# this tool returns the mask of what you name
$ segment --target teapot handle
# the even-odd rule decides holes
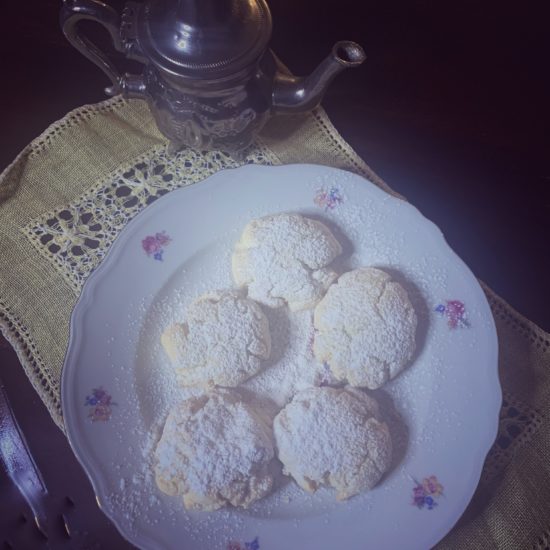
[[[126,54],[120,35],[120,27],[121,21],[117,12],[109,6],[97,0],[65,0],[60,13],[60,23],[64,34],[71,44],[81,53],[100,68],[112,81],[112,86],[105,89],[107,95],[112,96],[122,93],[127,96],[130,87],[132,97],[145,97],[144,86],[139,77],[132,75],[121,75],[112,62],[103,52],[88,39],[78,32],[78,23],[83,20],[89,20],[99,23],[104,26],[111,36],[115,49]]]

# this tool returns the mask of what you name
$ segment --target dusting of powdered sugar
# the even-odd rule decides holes
[[[182,495],[187,508],[211,511],[228,504],[246,507],[271,490],[273,478],[270,472],[270,464],[274,456],[272,428],[246,403],[236,391],[218,388],[200,396],[184,401],[171,410],[155,452],[156,464],[156,479],[160,489],[169,495]]]
[[[287,303],[291,311],[312,308],[335,278],[336,274],[327,266],[341,253],[341,246],[325,225],[318,221],[307,218],[295,213],[281,213],[252,220],[245,226],[242,234],[235,246],[232,261],[232,272],[236,284],[247,289],[249,297],[263,304],[273,307],[279,307]]]
[[[329,485],[337,490],[337,498],[345,499],[374,486],[391,464],[391,440],[387,424],[380,422],[379,407],[375,399],[358,389],[322,387],[309,389],[298,394],[275,418],[274,431],[280,458],[286,469],[304,489],[315,491],[320,485]]]
[[[217,386],[235,387],[258,372],[263,367],[263,361],[270,356],[271,342],[268,320],[257,303],[245,297],[241,291],[232,290],[211,291],[198,297],[187,309],[185,322],[172,324],[164,330],[161,336],[161,342],[177,373],[179,383],[183,386]]]
[[[263,308],[269,321],[272,341],[272,356],[266,363],[265,367],[259,374],[245,382],[242,387],[247,391],[249,396],[272,417],[293,398],[298,391],[313,386],[326,385],[335,381],[330,372],[328,366],[315,360],[312,348],[314,337],[313,314],[311,310],[292,312],[286,308]]]
[[[331,370],[339,380],[347,380],[353,386],[377,389],[396,376],[409,363],[415,348],[415,337],[417,325],[417,317],[406,292],[400,284],[392,280],[390,275],[382,270],[371,268],[361,268],[344,273],[329,289],[315,310],[315,327],[317,332],[314,344],[314,351],[317,358],[330,364]]]

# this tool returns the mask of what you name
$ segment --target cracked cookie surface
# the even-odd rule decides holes
[[[294,311],[313,307],[322,297],[331,283],[336,279],[337,274],[327,267],[343,250],[328,228],[321,222],[297,214],[283,213],[263,217],[249,222],[235,247],[232,260],[233,277],[237,285],[248,288],[248,297],[273,308],[286,304]]]
[[[235,391],[218,388],[203,395],[190,398],[175,406],[169,414],[160,440],[155,451],[155,480],[160,490],[172,496],[181,494],[186,508],[207,511],[212,511],[229,504],[236,506],[246,507],[256,500],[264,496],[271,490],[273,482],[270,465],[274,455],[272,430],[250,405],[243,402]]]
[[[235,387],[260,371],[262,367],[262,361],[270,357],[271,341],[268,320],[258,304],[251,300],[242,296],[241,292],[233,290],[207,292],[200,296],[188,307],[185,323],[175,323],[166,328],[161,337],[161,342],[176,371],[178,381],[185,386],[202,386],[207,387],[216,385]]]
[[[381,421],[377,402],[360,390],[348,387],[344,388],[318,387],[300,392],[274,419],[274,432],[279,458],[283,464],[286,473],[290,474],[303,489],[313,492],[323,485],[335,488],[337,500],[346,499],[364,490],[372,489],[390,466],[392,448],[389,430],[386,424]]]
[[[400,373],[411,359],[415,349],[415,339],[417,316],[404,288],[387,273],[377,268],[361,268],[343,274],[329,289],[314,311],[314,324],[316,331],[314,343],[314,354],[319,361],[327,363],[336,378],[347,381],[349,385],[377,389]]]

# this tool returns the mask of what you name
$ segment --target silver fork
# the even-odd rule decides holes
[[[98,548],[99,544],[90,534],[87,530],[75,529],[73,519],[69,521],[66,514],[61,511],[61,506],[56,506],[49,494],[42,476],[32,456],[24,436],[18,424],[9,401],[4,385],[0,378],[0,462],[9,477],[17,487],[32,512],[36,527],[46,541],[58,542],[71,540],[71,544],[78,544],[80,548]],[[64,508],[74,508],[74,503],[66,496],[64,504]]]
[[[48,493],[42,477],[30,453],[28,446],[15,418],[3,384],[0,379],[0,461],[3,465],[8,475],[18,488],[33,513],[35,525],[44,537],[48,538],[48,518],[44,503]]]
[[[72,539],[81,543],[85,542],[87,547],[92,548],[96,546],[95,542],[88,532],[73,529],[64,513],[51,514],[47,511],[52,508],[48,491],[37,465],[32,456],[28,445],[16,419],[9,401],[2,379],[0,379],[0,461],[9,477],[17,487],[32,512],[36,527],[46,540],[52,533],[52,522],[57,538],[62,532],[66,539]],[[65,497],[65,505],[73,508],[74,504],[69,497]]]

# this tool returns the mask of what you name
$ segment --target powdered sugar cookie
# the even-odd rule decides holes
[[[233,276],[237,285],[248,288],[248,296],[257,301],[272,307],[279,307],[287,303],[291,310],[307,309],[314,306],[324,294],[329,285],[337,278],[336,273],[327,267],[342,250],[340,245],[326,226],[320,222],[295,214],[283,213],[263,217],[252,221],[246,226],[240,239],[236,245],[232,259]]]
[[[269,466],[274,456],[273,442],[271,429],[251,407],[240,400],[238,394],[231,390],[217,389],[206,394],[188,399],[175,407],[169,414],[160,440],[155,451],[155,477],[158,488],[170,495],[182,495],[185,508],[209,511],[228,505],[246,507],[269,492],[274,481]]]
[[[311,492],[324,485],[335,488],[337,500],[346,499],[375,485],[390,466],[392,446],[388,426],[380,420],[378,403],[362,391],[349,387],[341,389],[326,387],[318,387],[301,391],[274,419],[274,432],[279,458],[283,464],[285,472],[291,475],[301,488]]]
[[[319,361],[328,363],[333,374],[340,380],[346,380],[351,386],[361,386],[376,389],[401,372],[414,353],[417,317],[406,292],[400,284],[391,280],[391,276],[382,270],[374,268],[362,268],[345,273],[329,289],[316,308],[314,314],[314,324],[316,331],[314,343],[314,354]]]
[[[197,385],[204,386],[220,385],[231,387],[236,386],[258,372],[262,366],[262,359],[269,359],[271,344],[268,321],[258,304],[234,290],[207,293],[196,299],[188,309],[185,323],[176,323],[168,327],[161,336],[161,342],[176,369],[178,379],[182,385],[189,386]]]

